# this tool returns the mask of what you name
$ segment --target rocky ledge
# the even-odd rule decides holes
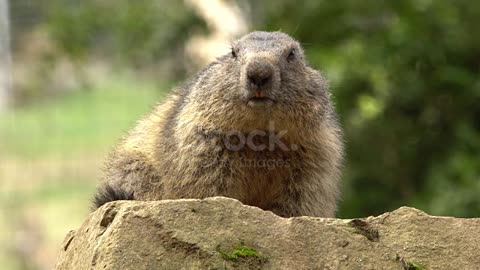
[[[121,201],[109,203],[92,213],[79,229],[68,234],[61,248],[56,269],[241,269],[434,269],[478,269],[480,265],[480,218],[467,219],[431,216],[421,211],[406,207],[379,216],[359,219],[336,219],[307,217],[283,218],[258,208],[244,205],[237,200],[221,197],[215,197],[202,200],[171,200],[146,202],[132,201]]]

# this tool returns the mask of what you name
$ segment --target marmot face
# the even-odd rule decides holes
[[[226,122],[236,123],[231,128],[245,129],[254,128],[265,128],[268,123],[272,121],[278,124],[288,121],[287,126],[294,128],[294,122],[302,121],[306,115],[310,118],[322,115],[325,108],[329,106],[326,88],[326,82],[318,72],[310,68],[306,63],[303,51],[299,43],[288,35],[280,32],[253,32],[232,43],[232,52],[219,58],[218,63],[210,68],[211,73],[200,79],[200,91],[192,95],[194,99],[204,101],[203,108],[217,112],[216,108],[223,107],[222,112],[231,112],[219,117],[207,117],[211,119],[220,119]],[[225,127],[222,123],[214,123],[218,126]],[[205,112],[204,116],[212,113]]]
[[[305,73],[305,66],[303,52],[297,42],[288,36],[276,33],[269,33],[255,32],[246,36],[237,42],[232,47],[232,59],[236,64],[240,66],[240,87],[241,99],[245,102],[247,106],[256,109],[262,109],[273,106],[277,103],[285,102],[290,94],[289,90],[295,82],[296,78],[301,79]]]

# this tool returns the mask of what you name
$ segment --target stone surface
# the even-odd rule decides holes
[[[202,200],[172,200],[145,202],[131,201],[120,201],[107,204],[91,214],[79,229],[68,234],[61,248],[56,269],[258,269],[478,269],[480,264],[480,219],[466,219],[430,216],[416,209],[404,207],[377,217],[349,220],[306,217],[284,218],[251,206],[246,206],[235,200],[221,197],[215,197]]]

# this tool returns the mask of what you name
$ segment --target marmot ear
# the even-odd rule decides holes
[[[288,63],[289,62],[291,62],[296,59],[297,52],[296,52],[295,48],[294,48],[290,49],[290,50],[287,56]]]
[[[328,80],[324,77],[322,72],[315,69],[311,67],[307,66],[307,70],[308,70],[310,74],[310,75],[307,77],[312,78],[307,80],[308,84],[313,88],[311,89],[316,89],[316,91],[330,92],[329,89],[329,84]]]

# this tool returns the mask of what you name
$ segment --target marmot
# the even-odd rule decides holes
[[[300,44],[283,32],[251,32],[232,44],[232,50],[207,66],[185,85],[177,89],[149,115],[142,119],[110,156],[106,165],[105,180],[100,186],[94,201],[96,208],[109,201],[122,199],[151,200],[190,198],[203,198],[213,196],[224,196],[237,199],[243,203],[271,211],[283,217],[302,216],[334,217],[338,198],[343,155],[342,131],[336,116],[326,81],[322,75],[307,64]]]

